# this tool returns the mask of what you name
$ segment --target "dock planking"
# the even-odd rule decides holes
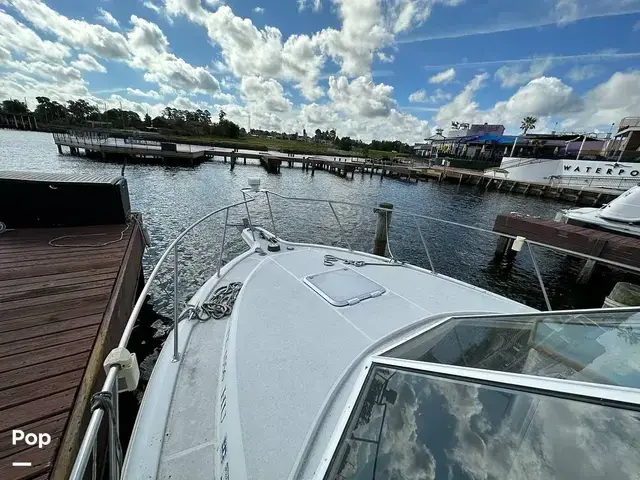
[[[530,240],[592,256],[640,268],[640,239],[633,238],[608,232],[543,219],[512,214],[497,215],[493,230],[505,234],[524,237]]]
[[[144,245],[138,221],[127,225],[99,225],[80,227],[16,229],[0,233],[0,479],[67,478],[83,427],[86,422],[90,396],[98,389],[103,378],[102,361],[110,349],[115,346],[135,300]],[[38,433],[49,433],[53,439],[50,444],[41,449],[24,444],[12,445],[12,429]],[[13,467],[12,462],[32,462],[32,467]],[[61,236],[71,236],[57,241],[65,247],[50,245],[50,241]]]

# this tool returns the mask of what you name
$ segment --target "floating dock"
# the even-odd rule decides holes
[[[118,212],[127,211],[128,198],[121,196],[119,201],[107,201],[107,197],[123,191],[122,179],[111,181],[73,176],[0,172],[0,220],[5,218],[7,230],[0,234],[0,479],[67,479],[90,412],[90,398],[101,386],[104,379],[103,361],[109,351],[116,346],[133,307],[142,277],[142,258],[145,245],[138,216],[129,214],[117,221]],[[43,202],[58,207],[74,198],[77,205],[89,204],[98,222],[110,222],[102,225],[81,225],[83,213],[71,204],[56,218]],[[50,443],[39,448],[24,441],[13,442],[13,430],[21,430],[25,434],[50,435]],[[5,195],[9,192],[23,191],[24,198],[16,198],[7,206]],[[31,205],[20,213],[22,202]],[[42,215],[37,215],[35,204],[40,206]]]
[[[144,141],[144,143],[128,142],[123,139],[109,138],[104,138],[96,136],[80,136],[58,133],[54,133],[53,137],[59,153],[63,154],[63,147],[68,147],[70,155],[80,155],[82,149],[87,157],[104,160],[127,161],[131,163],[142,162],[161,163],[167,165],[186,165],[193,166],[202,162],[207,158],[207,151],[203,147],[164,142]]]
[[[595,257],[633,267],[640,268],[640,239],[554,221],[514,214],[501,214],[496,217],[493,230],[500,233],[515,236],[521,236],[532,241]],[[578,278],[578,283],[587,283],[592,275],[595,264],[594,260],[587,260]],[[508,252],[514,240],[502,236],[499,242],[496,253],[502,255]]]

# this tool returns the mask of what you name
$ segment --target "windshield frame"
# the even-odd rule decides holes
[[[343,412],[340,417],[325,449],[321,462],[316,469],[313,478],[317,480],[324,480],[338,451],[349,426],[355,409],[365,394],[370,371],[377,367],[416,371],[443,377],[519,391],[526,391],[546,396],[558,397],[577,401],[640,411],[640,389],[615,385],[608,385],[568,379],[563,379],[461,366],[395,358],[384,355],[395,348],[453,320],[505,318],[529,320],[533,317],[547,318],[551,316],[591,314],[640,313],[640,307],[624,307],[540,312],[526,312],[510,314],[467,314],[447,316],[403,335],[368,356],[359,366],[360,370]]]

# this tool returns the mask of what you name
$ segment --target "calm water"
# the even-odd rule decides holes
[[[485,191],[481,188],[431,183],[412,183],[357,174],[353,180],[341,178],[320,170],[313,176],[297,168],[282,168],[281,175],[269,175],[256,163],[238,164],[233,172],[221,161],[213,161],[193,169],[138,165],[128,165],[125,175],[128,180],[132,207],[141,212],[153,243],[146,253],[144,264],[147,275],[166,246],[181,230],[210,211],[242,199],[239,188],[246,187],[248,177],[260,177],[263,187],[286,195],[336,199],[372,205],[381,201],[391,202],[399,209],[491,229],[497,213],[516,212],[549,218],[568,205],[550,200]],[[437,271],[541,309],[544,303],[526,248],[511,267],[494,261],[495,236],[424,220],[421,224]],[[121,166],[65,155],[59,155],[50,134],[0,130],[0,169],[13,170],[119,174]],[[576,286],[575,280],[581,262],[540,250],[538,260],[554,309],[600,306],[614,284],[622,277],[611,272],[596,274],[589,286]],[[324,204],[295,204],[276,199],[273,203],[278,233],[287,239],[342,245],[338,228],[328,206]],[[222,217],[218,215],[199,229],[180,248],[180,298],[185,300],[215,271],[222,233]],[[391,249],[397,258],[422,266],[429,266],[412,219],[394,214],[390,236]],[[336,207],[353,247],[370,252],[375,224],[375,216],[370,208]],[[156,310],[168,315],[172,297],[172,273],[167,267],[151,292]],[[230,229],[224,258],[227,262],[243,249],[244,245],[235,230]],[[250,206],[253,222],[271,228],[264,201],[257,201]],[[245,210],[237,208],[230,218],[231,223],[241,223]]]

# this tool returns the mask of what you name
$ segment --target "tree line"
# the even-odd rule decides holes
[[[246,131],[235,123],[227,119],[225,111],[218,112],[217,121],[210,111],[198,109],[194,111],[175,108],[167,106],[160,115],[153,118],[147,113],[142,119],[137,112],[120,108],[105,109],[102,113],[98,106],[83,99],[69,100],[64,104],[43,96],[37,96],[35,109],[31,111],[26,103],[16,99],[4,100],[0,105],[0,113],[33,115],[41,125],[60,126],[87,126],[94,122],[106,122],[113,128],[132,129],[148,129],[153,128],[164,134],[185,136],[206,135],[217,137],[236,139],[247,135]],[[285,138],[295,140],[305,140],[320,143],[346,151],[361,150],[366,154],[369,149],[390,152],[413,154],[413,148],[404,142],[374,140],[368,143],[345,136],[340,137],[335,129],[326,130],[316,129],[313,137],[307,136],[306,129],[303,129],[303,135],[264,131],[259,129],[251,129],[250,134],[254,136]]]
[[[166,107],[159,116],[153,118],[147,113],[142,119],[137,112],[120,108],[111,108],[101,112],[97,106],[88,102],[84,99],[70,100],[63,104],[43,96],[38,96],[36,108],[32,112],[26,103],[16,99],[4,100],[0,105],[0,113],[11,114],[33,115],[40,124],[60,126],[81,126],[91,124],[88,122],[102,122],[109,123],[113,128],[132,129],[143,129],[151,127],[176,135],[208,135],[231,138],[239,138],[241,134],[241,128],[233,122],[227,119],[224,111],[219,112],[217,122],[212,121],[212,114],[207,110],[198,109],[194,111],[184,110],[170,107]]]

